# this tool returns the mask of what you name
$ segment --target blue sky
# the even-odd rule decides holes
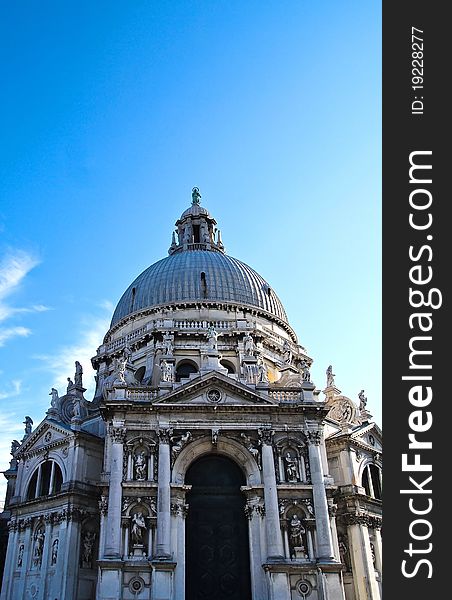
[[[380,2],[233,1],[104,2],[42,0],[0,5],[1,82],[0,229],[0,469],[8,465],[10,440],[23,437],[23,417],[30,414],[37,426],[49,405],[51,386],[64,390],[66,378],[74,375],[74,360],[81,361],[91,391],[90,360],[106,331],[116,302],[136,275],[167,253],[175,220],[190,203],[192,186],[200,186],[202,202],[219,222],[227,252],[249,264],[269,281],[283,302],[291,324],[314,360],[313,381],[323,390],[327,365],[333,365],[337,386],[354,401],[363,387],[376,422],[381,422],[381,12]]]

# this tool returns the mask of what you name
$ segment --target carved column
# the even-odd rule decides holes
[[[350,514],[346,516],[347,528],[347,534],[349,542],[349,553],[352,565],[352,569],[354,574],[353,580],[355,588],[355,595],[357,599],[376,600],[381,600],[381,596],[379,586],[375,574],[375,570],[372,558],[368,528],[368,519],[364,516]]]
[[[111,445],[110,462],[110,480],[108,502],[108,509],[106,523],[106,534],[105,557],[112,558],[120,558],[121,554],[121,512],[122,490],[121,486],[123,471],[123,446],[125,439],[126,430],[122,427],[116,427],[110,426],[109,433]]]
[[[22,575],[15,590],[16,598],[25,598],[26,571],[30,569],[31,554],[32,556],[33,541],[32,537],[33,533],[32,528],[32,519],[29,517],[19,524],[19,530],[24,529],[25,531],[23,543],[24,543],[24,550],[22,568]]]
[[[245,508],[245,513],[249,521],[249,536],[251,563],[251,573],[252,597],[260,599],[266,597],[265,581],[262,570],[262,563],[266,558],[262,556],[261,539],[261,531],[262,521],[265,514],[265,509],[259,496],[254,496],[249,488],[242,488],[245,492],[248,498]]]
[[[12,597],[11,591],[13,580],[13,573],[16,567],[18,556],[17,557],[18,547],[18,525],[15,517],[14,516],[8,524],[9,532],[7,551],[6,554],[2,589],[1,600],[5,600],[8,598]],[[22,563],[23,572],[25,572],[26,567],[24,563]]]
[[[272,445],[272,439],[274,432],[270,430],[259,430],[259,435],[262,447],[262,468],[264,488],[265,516],[265,522],[267,542],[267,558],[283,558],[284,554],[284,550],[279,517],[278,499],[273,450]]]
[[[377,526],[374,531],[375,531],[375,552],[376,564],[375,566],[377,570],[381,575],[382,573],[382,546],[381,531],[379,527]]]
[[[49,557],[51,549],[52,539],[52,521],[51,514],[44,515],[45,529],[45,533],[44,544],[42,553],[41,568],[41,573],[46,573],[49,566]],[[37,596],[36,596],[38,600],[43,600],[46,596],[48,591],[45,586],[48,585],[43,576],[38,592]]]
[[[157,511],[157,528],[156,551],[156,558],[171,558],[170,545],[170,444],[170,437],[173,431],[169,428],[158,430],[159,440],[159,461],[158,484]]]
[[[313,498],[315,513],[317,540],[317,554],[318,558],[329,560],[333,560],[334,554],[329,519],[328,507],[322,465],[320,448],[321,440],[321,429],[305,431],[308,446],[311,477],[313,488]]]

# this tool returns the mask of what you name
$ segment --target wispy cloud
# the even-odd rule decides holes
[[[6,299],[17,290],[26,276],[33,268],[39,264],[39,260],[35,256],[19,250],[9,252],[0,262],[0,323],[5,321],[20,313],[41,312],[49,309],[45,306],[41,305],[34,305],[27,307],[16,307],[6,302]],[[11,326],[9,327],[0,327],[0,346],[2,346],[10,339],[19,336],[23,337],[30,334],[31,330],[25,327],[19,326]]]
[[[0,400],[2,400],[13,397],[17,396],[21,393],[22,387],[22,382],[19,380],[12,380],[8,387],[6,389],[0,390]]]
[[[81,363],[83,370],[83,384],[87,391],[85,395],[87,399],[92,399],[95,390],[94,371],[91,365],[91,359],[95,354],[98,347],[102,344],[103,338],[109,327],[113,306],[110,302],[104,301],[100,306],[103,314],[99,316],[86,316],[80,324],[80,328],[77,334],[78,342],[74,344],[61,347],[51,354],[33,356],[42,362],[45,369],[52,373],[53,379],[50,385],[58,389],[60,396],[66,393],[67,377],[74,378],[76,359]]]
[[[19,336],[21,337],[25,337],[31,334],[31,330],[24,327],[18,326],[16,327],[4,328],[0,328],[0,347],[5,345],[5,342],[11,338]]]

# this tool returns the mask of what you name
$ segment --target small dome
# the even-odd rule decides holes
[[[205,301],[215,301],[237,305],[246,305],[269,313],[287,323],[287,317],[281,302],[269,285],[258,273],[244,263],[221,252],[200,250],[193,250],[175,253],[153,264],[137,277],[120,299],[112,318],[111,327],[133,312],[161,305]]]

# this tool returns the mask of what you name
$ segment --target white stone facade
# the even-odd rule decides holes
[[[344,397],[333,387],[323,400],[308,374],[312,361],[298,341],[269,285],[259,296],[254,293],[261,282],[252,273],[235,301],[214,289],[213,271],[200,271],[200,293],[194,285],[193,298],[177,298],[178,281],[172,280],[177,295],[163,304],[145,305],[147,290],[131,288],[126,299],[121,300],[110,329],[92,362],[98,373],[94,400],[86,401],[80,376],[63,397],[55,397],[45,419],[13,449],[4,517],[9,519],[9,541],[0,600],[38,599],[43,600],[192,600],[198,598],[193,574],[188,571],[190,546],[200,533],[191,523],[190,503],[201,488],[227,508],[222,491],[209,484],[208,492],[192,477],[193,467],[214,458],[237,466],[242,478],[232,497],[241,507],[235,519],[246,533],[229,544],[246,543],[247,574],[231,554],[199,568],[203,578],[221,591],[211,596],[263,600],[379,600],[381,591],[381,505],[373,468],[380,467],[381,433],[351,402],[347,428],[333,409]],[[225,254],[214,220],[199,205],[199,194],[194,193],[192,206],[177,222],[179,244],[174,235],[169,256],[183,253],[188,262],[201,252]],[[204,546],[206,554],[231,547],[216,538]],[[239,576],[249,589],[236,590]],[[230,285],[243,281],[242,273]]]

